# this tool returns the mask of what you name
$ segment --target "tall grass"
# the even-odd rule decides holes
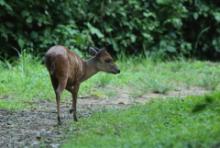
[[[168,62],[160,62],[142,58],[127,58],[121,57],[117,63],[121,69],[121,73],[119,75],[115,75],[100,73],[83,83],[80,88],[79,96],[88,96],[92,95],[101,98],[117,96],[116,92],[121,89],[128,90],[130,96],[134,97],[138,97],[149,92],[164,93],[177,87],[183,87],[196,86],[203,87],[207,89],[216,90],[220,90],[220,64],[216,63],[196,61],[189,61],[183,60]],[[54,99],[54,94],[49,77],[48,73],[45,67],[42,63],[40,59],[24,52],[20,56],[20,58],[13,63],[5,61],[0,61],[0,103],[9,102],[12,104],[17,101],[21,103],[37,101],[41,99],[49,100]],[[70,98],[69,94],[65,93],[62,98]],[[14,103],[16,107],[17,103]]]

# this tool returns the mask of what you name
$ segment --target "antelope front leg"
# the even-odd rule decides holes
[[[58,125],[61,125],[60,112],[60,98],[61,94],[63,91],[65,87],[66,83],[65,79],[64,81],[60,82],[60,84],[59,84],[57,89],[55,91],[56,96],[57,110],[57,115]]]
[[[74,121],[77,121],[77,117],[76,112],[77,114],[76,110],[77,106],[76,108],[77,100],[77,96],[79,88],[79,87],[78,83],[77,85],[75,85],[71,91],[72,97],[72,108],[70,109],[70,113],[74,113],[73,114]]]

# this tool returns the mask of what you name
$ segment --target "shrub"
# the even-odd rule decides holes
[[[126,53],[137,54],[135,53],[147,54],[152,53],[161,57],[183,56],[212,57],[218,57],[220,50],[220,28],[218,27],[220,22],[220,2],[204,0],[178,0],[174,1],[170,0],[150,0],[146,1],[142,0],[112,1],[111,0],[105,1],[95,2],[91,0],[84,1],[78,0],[73,1],[69,0],[62,1],[58,0],[49,0],[32,2],[27,0],[19,1],[10,1],[0,0],[0,7],[1,11],[0,16],[0,31],[1,56],[5,54],[9,55],[13,54],[15,48],[32,50],[36,53],[42,53],[50,46],[57,44],[63,44],[75,50],[82,51],[89,45],[102,46],[108,47],[109,49],[118,53]]]

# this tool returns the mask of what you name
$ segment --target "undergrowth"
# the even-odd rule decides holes
[[[151,59],[139,58],[118,58],[121,59],[117,62],[122,72],[118,75],[106,74],[101,72],[94,76],[90,79],[82,83],[79,93],[79,96],[93,96],[100,98],[117,97],[117,93],[119,93],[121,89],[128,90],[130,96],[134,98],[150,92],[161,93],[166,94],[168,91],[176,89],[178,87],[192,87],[197,86],[212,90],[220,90],[220,65],[216,63],[197,61],[189,60],[191,61],[182,60],[163,62],[156,62]],[[23,106],[28,106],[28,103],[24,105],[24,102],[33,102],[41,99],[48,100],[54,100],[54,94],[47,70],[42,63],[42,59],[33,56],[24,52],[16,62],[0,61],[0,108],[6,108],[10,109],[17,108],[23,108]],[[69,93],[66,92],[62,95],[63,101],[71,97]]]

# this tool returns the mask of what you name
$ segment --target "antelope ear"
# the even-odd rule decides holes
[[[89,48],[89,54],[93,56],[95,56],[98,52],[96,48],[90,47]]]
[[[105,47],[104,47],[99,50],[101,51],[107,51]]]
[[[107,52],[106,48],[104,47],[98,50],[98,54],[100,54],[104,52]]]

